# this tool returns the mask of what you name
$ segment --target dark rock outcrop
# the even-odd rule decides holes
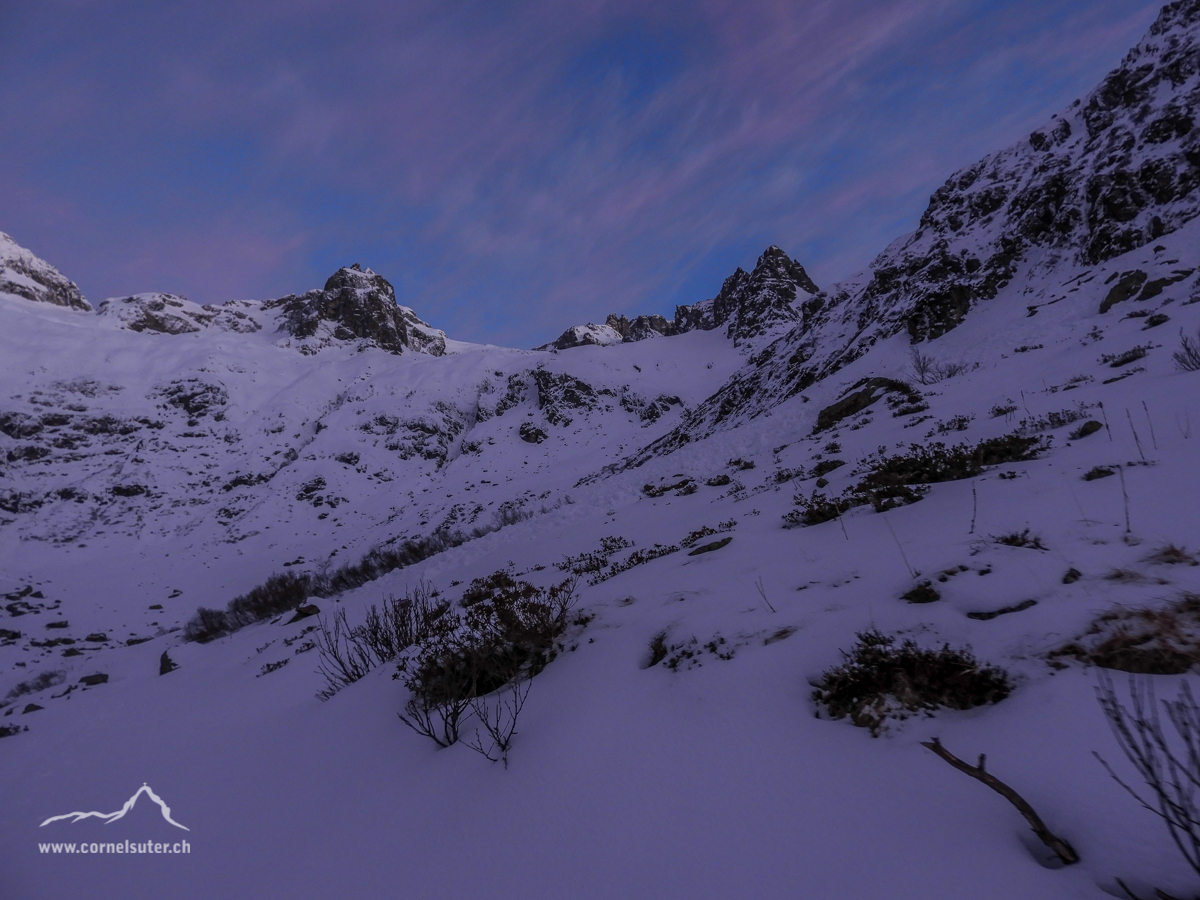
[[[82,295],[78,287],[51,265],[19,245],[7,234],[0,232],[0,294],[10,294],[27,300],[87,311],[91,311],[92,307]]]
[[[341,269],[328,279],[323,289],[309,291],[302,295],[292,295],[262,304],[264,309],[278,308],[281,312],[281,330],[299,339],[318,339],[317,347],[331,339],[346,341],[356,340],[369,341],[381,348],[397,354],[409,349],[437,356],[445,353],[445,334],[419,319],[411,309],[397,304],[393,287],[387,280],[368,269],[364,270],[355,264]]]
[[[610,314],[606,320],[606,324],[620,334],[624,342],[633,342],[659,336],[669,336],[678,333],[673,322],[660,315],[640,315],[631,320],[622,315]]]

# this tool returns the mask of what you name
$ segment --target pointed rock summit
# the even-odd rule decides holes
[[[819,289],[802,267],[777,246],[771,245],[760,257],[753,271],[748,273],[739,267],[724,283],[717,297],[689,306],[677,306],[674,325],[678,333],[697,329],[706,330],[727,326],[727,335],[738,344],[799,320],[801,316],[795,305],[799,297],[802,301],[818,293]]]
[[[292,295],[262,304],[264,309],[280,308],[282,316],[281,329],[299,339],[316,338],[370,341],[381,348],[397,354],[409,349],[439,357],[445,352],[445,334],[419,319],[411,309],[397,304],[393,286],[383,277],[356,264],[340,269],[328,279],[323,289],[309,291],[302,295]]]
[[[31,301],[40,302],[91,312],[92,307],[82,295],[78,287],[63,275],[53,266],[19,245],[6,233],[0,232],[0,295],[8,294]]]

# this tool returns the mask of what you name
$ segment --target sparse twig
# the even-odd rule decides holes
[[[477,729],[473,739],[467,741],[467,746],[494,762],[500,761],[508,768],[508,754],[516,729],[517,720],[526,700],[532,681],[528,678],[518,678],[488,697],[476,697],[471,702],[471,707],[477,719],[483,726],[491,742],[491,746],[485,749],[482,737]]]
[[[1145,414],[1152,439],[1152,443],[1155,450],[1159,450],[1157,443],[1156,436],[1147,403],[1144,399],[1142,404]]]
[[[975,482],[972,481],[973,510],[969,534],[973,534],[975,531],[977,516],[977,492]]]
[[[920,573],[912,567],[887,517],[882,517],[885,523],[894,540],[908,571],[912,578],[917,578]]]
[[[1079,855],[1067,841],[1053,834],[1047,827],[1028,802],[1010,787],[985,770],[986,755],[980,754],[978,766],[972,766],[955,756],[942,746],[938,737],[922,744],[954,767],[980,781],[1007,799],[1017,809],[1030,825],[1036,835],[1064,864],[1069,865],[1079,862]]]
[[[1103,402],[1099,402],[1098,404],[1105,422],[1105,429],[1110,442],[1112,442],[1113,438],[1110,426],[1107,417],[1106,411]]]
[[[1119,474],[1122,491],[1124,507],[1125,527],[1125,534],[1129,534],[1131,531],[1129,507],[1129,499],[1127,491],[1123,465],[1116,465]]]
[[[760,575],[755,582],[756,589],[771,612],[776,613],[775,609],[768,599],[763,583],[762,577]]]
[[[1142,461],[1145,462],[1146,460],[1138,434],[1132,420],[1131,414],[1128,408],[1126,408],[1127,418],[1130,425],[1137,448]]]

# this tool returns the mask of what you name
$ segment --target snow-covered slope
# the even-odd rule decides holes
[[[202,306],[159,293],[106,302],[98,315],[0,295],[0,447],[6,460],[0,492],[2,724],[29,728],[0,740],[4,888],[14,897],[695,897],[1096,898],[1161,890],[1187,897],[1199,887],[1158,822],[1113,784],[1090,753],[1122,761],[1094,697],[1095,673],[1075,658],[1128,609],[1164,607],[1199,592],[1199,374],[1175,365],[1181,337],[1200,331],[1200,244],[1193,128],[1150,128],[1172,109],[1194,110],[1200,2],[1173,3],[1104,87],[1022,145],[989,158],[936,193],[918,231],[889,247],[865,274],[822,292],[796,291],[752,337],[728,326],[548,353],[439,340],[373,273],[342,268],[322,290],[278,301]],[[389,663],[321,702],[315,622],[361,624],[371,608],[423,585],[456,605],[474,580],[501,571],[542,588],[559,582],[587,559],[559,656],[533,679],[506,769],[457,744],[440,750],[396,719],[410,695]],[[871,627],[931,647],[966,645],[1011,676],[1012,694],[997,704],[893,720],[877,740],[813,703],[811,684]],[[839,517],[803,527],[803,510],[849,498],[883,461],[938,442],[971,445],[1012,435],[1039,440],[1034,453],[957,478],[846,505]],[[1082,857],[1078,865],[1055,869],[1014,809],[919,746],[935,735],[963,759],[987,752],[989,770],[1021,792]],[[182,630],[200,607],[218,610],[275,575],[318,592],[295,598],[306,608],[188,642]],[[40,852],[38,842],[181,840],[191,853],[116,857]],[[1108,186],[1170,162],[1172,195],[1141,193],[1128,219],[1098,212]],[[41,822],[77,810],[116,811],[146,781],[187,835],[143,802],[117,821]],[[771,250],[734,285],[742,298],[786,295],[766,270],[787,258]],[[937,591],[936,602],[906,602],[915,586]],[[1156,676],[1169,696],[1180,676]]]
[[[74,283],[65,278],[56,268],[19,245],[7,234],[0,232],[0,296],[20,297],[28,300],[88,311],[92,308]]]

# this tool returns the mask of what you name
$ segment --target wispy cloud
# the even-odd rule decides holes
[[[823,281],[851,274],[918,215],[925,196],[953,169],[1010,139],[1089,87],[1147,27],[1155,8],[1134,0],[1018,0],[1001,6],[977,0],[844,0],[635,3],[631,0],[389,3],[377,0],[135,5],[52,0],[0,14],[0,191],[6,199],[1,227],[61,267],[93,298],[148,289],[174,289],[201,301],[276,295],[318,284],[337,265],[360,260],[394,280],[405,303],[457,336],[528,344],[610,311],[661,311],[714,293],[724,275],[774,241],[797,255]]]

